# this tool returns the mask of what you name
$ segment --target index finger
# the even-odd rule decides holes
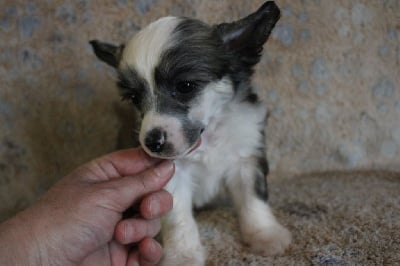
[[[168,182],[172,178],[175,169],[172,161],[163,161],[163,162],[140,173],[140,174],[133,176],[127,176],[98,184],[102,189],[108,193],[99,200],[97,204],[108,206],[107,209],[112,209],[117,212],[122,213],[136,202],[137,202],[147,194],[161,190]]]
[[[160,159],[153,158],[146,154],[142,148],[132,148],[130,149],[120,150],[106,155],[96,160],[99,163],[106,164],[110,164],[102,167],[103,170],[109,169],[110,173],[107,173],[110,178],[115,177],[114,175],[118,175],[120,177],[126,176],[135,175],[145,170],[159,162],[160,162]]]

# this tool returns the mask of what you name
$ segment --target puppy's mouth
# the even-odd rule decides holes
[[[202,142],[202,136],[205,129],[203,127],[200,132],[200,134],[197,140],[193,146],[188,150],[189,151],[184,154],[186,155],[191,154],[193,152],[198,148],[201,146]]]
[[[202,134],[204,130],[205,129],[202,129],[198,138],[194,144],[181,155],[179,157],[179,155],[175,158],[181,158],[187,156],[191,154],[195,151],[201,146],[202,142]]]
[[[196,142],[189,150],[185,155],[191,154],[193,152],[198,148],[200,147],[202,142],[202,139],[201,134]]]

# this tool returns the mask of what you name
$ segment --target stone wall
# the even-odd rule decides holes
[[[204,0],[72,1],[19,1],[3,0],[0,4],[0,199],[0,217],[4,217],[26,206],[52,183],[76,166],[94,157],[114,149],[121,122],[118,117],[119,99],[115,88],[113,71],[95,58],[88,43],[92,38],[118,43],[123,42],[148,23],[164,15],[191,16],[213,23],[234,20],[257,9],[264,1],[232,0],[208,1]],[[276,177],[314,171],[368,169],[400,170],[400,0],[370,1],[365,0],[351,1],[306,0],[296,1],[276,1],[282,10],[282,17],[267,45],[254,82],[261,92],[271,113],[268,125],[267,144],[272,173]]]

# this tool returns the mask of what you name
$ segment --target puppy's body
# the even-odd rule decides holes
[[[171,224],[162,230],[164,243],[176,243],[166,248],[166,260],[169,266],[178,260],[178,265],[191,265],[192,261],[204,262],[204,255],[198,239],[197,227],[192,217],[192,205],[200,207],[207,203],[222,192],[228,191],[232,196],[236,204],[237,209],[241,209],[242,218],[251,219],[243,222],[248,224],[246,234],[251,237],[251,231],[258,232],[267,228],[257,228],[257,223],[261,224],[267,220],[266,207],[263,197],[267,194],[255,195],[256,177],[264,178],[263,173],[257,173],[260,158],[264,156],[262,152],[262,136],[261,132],[265,113],[261,106],[253,106],[249,103],[232,103],[225,108],[212,120],[203,134],[201,146],[184,158],[176,160],[176,173],[173,179],[166,187],[174,196],[174,208],[162,225]],[[264,247],[266,252],[273,253],[280,250],[272,250],[263,243],[258,243],[260,252]],[[248,206],[244,206],[250,202],[243,199],[247,194],[254,195],[254,202]],[[255,211],[247,216],[246,211]],[[251,120],[245,119],[250,114]],[[180,255],[179,250],[186,250]],[[242,139],[244,135],[249,138]],[[237,128],[238,122],[241,128]]]
[[[262,133],[264,129],[265,110],[264,106],[247,102],[238,102],[235,100],[229,104],[214,117],[202,135],[202,145],[186,157],[176,161],[178,169],[186,170],[186,175],[192,176],[193,188],[193,202],[196,207],[201,207],[209,202],[218,192],[223,192],[226,185],[230,182],[234,182],[235,175],[240,174],[240,168],[245,164],[252,164],[258,168],[259,160],[264,159],[264,149],[263,145],[264,137]],[[252,176],[247,179],[253,183],[256,174],[251,172]],[[268,196],[264,194],[260,197]]]
[[[205,253],[200,242],[197,226],[192,214],[192,206],[201,207],[223,191],[227,191],[231,197],[237,211],[243,240],[256,252],[264,254],[277,254],[282,252],[290,242],[290,233],[277,222],[267,203],[267,190],[265,176],[268,170],[264,147],[264,133],[266,110],[251,87],[251,78],[253,67],[259,60],[262,47],[279,17],[279,9],[271,2],[267,2],[258,11],[243,19],[233,23],[210,26],[199,21],[185,18],[167,17],[154,22],[141,31],[124,46],[115,46],[95,41],[91,42],[96,54],[100,59],[117,68],[119,77],[119,85],[123,98],[132,100],[143,118],[140,127],[139,141],[144,150],[152,156],[175,160],[176,170],[175,175],[166,188],[174,196],[174,208],[163,220],[164,265],[202,265],[205,261]]]

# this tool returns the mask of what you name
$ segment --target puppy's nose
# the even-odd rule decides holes
[[[158,153],[162,152],[164,149],[166,141],[166,132],[158,128],[153,129],[147,133],[147,135],[145,139],[145,144],[146,146],[151,152]]]

